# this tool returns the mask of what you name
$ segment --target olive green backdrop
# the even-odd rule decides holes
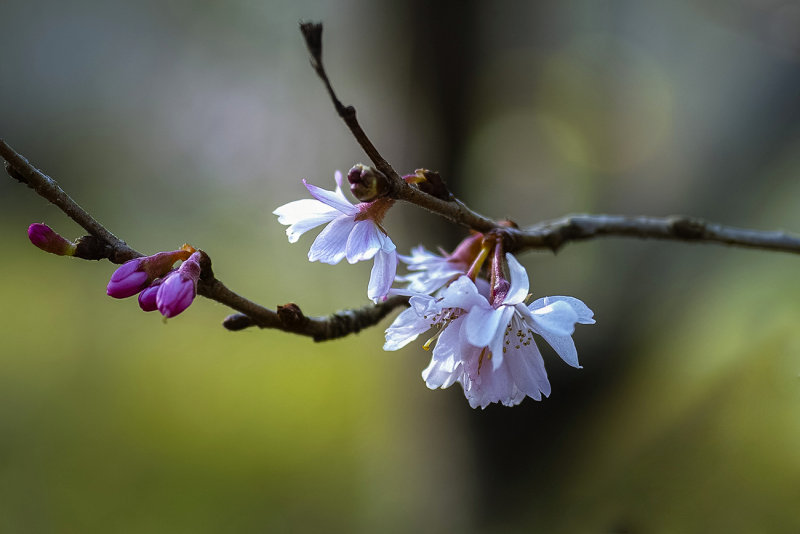
[[[0,532],[117,533],[319,532],[788,533],[800,531],[800,257],[704,245],[609,239],[569,245],[558,254],[525,252],[534,295],[577,295],[596,312],[597,325],[579,326],[575,336],[584,370],[570,369],[541,343],[554,390],[549,400],[471,410],[458,387],[430,392],[419,376],[429,356],[416,344],[394,354],[380,350],[385,325],[325,345],[273,331],[226,332],[219,324],[230,310],[204,299],[168,322],[104,294],[113,265],[48,256],[27,243],[27,225],[43,221],[71,239],[83,234],[75,224],[20,184],[2,178],[0,192]],[[420,167],[440,170],[456,193],[479,212],[527,224],[573,212],[700,216],[730,225],[800,231],[800,10],[794,1],[368,2],[6,0],[0,8],[0,136],[57,180],[107,227],[145,254],[191,244],[210,253],[217,276],[233,289],[268,306],[294,301],[311,315],[365,304],[369,265],[314,265],[305,261],[311,235],[291,246],[270,211],[305,194],[301,178],[330,189],[334,173],[366,159],[335,113],[308,63],[297,21],[323,20],[327,67],[344,103],[353,104],[376,145],[401,173]],[[410,206],[397,206],[385,224],[402,251],[416,245],[453,247],[464,233]]]

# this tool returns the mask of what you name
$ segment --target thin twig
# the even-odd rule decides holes
[[[655,239],[711,243],[781,252],[800,253],[800,236],[780,231],[761,231],[749,229],[730,227],[696,218],[676,215],[664,217],[605,215],[578,214],[540,223],[518,232],[511,241],[511,250],[538,249],[547,248],[555,252],[568,242],[586,240],[601,237],[631,237],[643,239]]]
[[[275,311],[261,306],[230,290],[214,276],[210,259],[205,253],[201,264],[202,272],[198,287],[198,294],[227,306],[240,313],[230,317],[223,323],[228,329],[236,330],[252,326],[281,330],[310,337],[317,341],[339,338],[374,325],[394,309],[407,303],[406,297],[393,297],[377,305],[368,305],[362,308],[337,312],[327,317],[305,317],[295,303],[280,307]],[[59,208],[92,235],[91,246],[93,253],[80,256],[84,259],[105,259],[118,264],[143,255],[118,238],[82,208],[51,178],[40,171],[4,141],[0,139],[0,156],[7,161],[6,170],[11,177],[27,185],[38,194]]]
[[[780,232],[768,232],[728,227],[694,218],[681,216],[671,216],[663,218],[637,216],[631,217],[612,215],[572,215],[554,221],[544,222],[523,230],[508,227],[475,212],[455,197],[445,200],[426,193],[410,185],[398,175],[380,154],[357,121],[355,109],[351,106],[344,106],[338,98],[327,76],[322,59],[322,25],[318,23],[301,23],[300,28],[311,56],[311,64],[327,89],[336,110],[377,168],[386,175],[389,185],[387,196],[414,204],[470,229],[485,233],[494,232],[502,235],[506,250],[513,252],[528,249],[549,249],[555,252],[567,242],[606,236],[619,236],[716,243],[768,250],[800,253],[800,237]]]
[[[302,22],[300,28],[310,54],[310,61],[312,66],[324,85],[338,114],[346,124],[357,141],[378,170],[382,172],[387,178],[389,186],[387,196],[414,204],[440,215],[459,225],[483,232],[487,232],[501,228],[496,221],[475,212],[458,200],[442,200],[409,185],[382,156],[359,124],[354,106],[344,106],[336,94],[325,70],[322,58],[322,24],[318,23]]]
[[[283,306],[279,306],[274,318],[268,323],[255,323],[252,314],[248,315],[239,313],[231,315],[223,321],[223,325],[230,330],[237,331],[253,326],[258,326],[262,328],[276,328],[275,324],[279,325],[280,329],[312,337],[316,342],[331,340],[345,336],[376,324],[395,309],[407,304],[408,298],[403,296],[394,296],[381,303],[356,309],[342,310],[324,317],[306,317],[295,303],[290,303]]]
[[[39,195],[58,207],[68,216],[93,236],[103,241],[111,247],[108,257],[115,263],[121,263],[134,258],[142,256],[142,254],[131,248],[102,225],[80,206],[59,186],[57,182],[33,166],[28,160],[18,153],[2,139],[0,139],[0,155],[6,162],[6,169],[9,175],[31,188]]]

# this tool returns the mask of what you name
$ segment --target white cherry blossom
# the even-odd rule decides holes
[[[368,286],[368,297],[376,303],[385,297],[395,278],[397,263],[396,247],[379,223],[393,202],[387,199],[381,199],[368,203],[352,204],[344,195],[341,187],[342,175],[338,170],[335,174],[336,189],[332,192],[302,181],[314,198],[294,201],[278,207],[273,213],[278,216],[278,222],[288,226],[286,233],[290,243],[296,242],[302,234],[323,224],[328,224],[313,242],[308,254],[309,260],[335,265],[345,258],[350,264],[373,258],[374,262]]]

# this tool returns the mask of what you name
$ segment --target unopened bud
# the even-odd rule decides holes
[[[378,170],[366,165],[358,163],[351,168],[347,176],[351,192],[357,199],[363,202],[370,202],[380,197],[385,196],[388,191],[388,181],[385,175]]]
[[[60,255],[73,256],[75,253],[76,246],[65,238],[55,232],[48,226],[42,223],[34,223],[29,226],[28,231],[28,237],[32,244],[45,251],[53,254]]]

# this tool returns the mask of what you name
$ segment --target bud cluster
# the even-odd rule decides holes
[[[184,245],[181,249],[133,259],[121,265],[113,274],[107,286],[107,295],[116,298],[126,298],[137,294],[140,307],[145,311],[158,311],[167,318],[180,314],[192,303],[196,295],[197,285],[201,272],[201,253],[188,245]],[[183,261],[177,269],[172,267],[178,261]]]

